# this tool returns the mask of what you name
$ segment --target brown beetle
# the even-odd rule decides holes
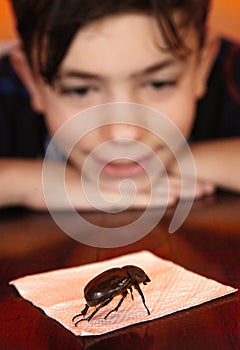
[[[75,322],[75,327],[80,322],[84,320],[90,321],[95,314],[103,307],[112,301],[114,297],[118,295],[122,295],[122,297],[118,303],[116,307],[106,314],[104,318],[105,319],[113,312],[118,310],[127,295],[129,290],[133,300],[132,287],[133,287],[137,290],[141,297],[143,305],[144,305],[149,316],[150,312],[145,303],[145,299],[141,289],[138,284],[143,283],[145,286],[150,280],[146,273],[140,268],[136,266],[132,265],[127,265],[120,268],[112,268],[103,272],[88,282],[84,289],[84,296],[86,300],[86,304],[84,309],[78,314],[72,318],[73,323],[77,317],[81,316],[85,316],[89,308],[95,306],[95,309],[90,315]]]

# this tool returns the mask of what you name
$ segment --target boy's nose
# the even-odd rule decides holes
[[[109,140],[109,139],[115,142],[122,142],[126,143],[130,142],[134,140],[141,140],[143,136],[144,129],[136,125],[132,124],[113,123],[113,124],[108,125],[105,130],[105,138]]]

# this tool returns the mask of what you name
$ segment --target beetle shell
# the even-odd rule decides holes
[[[120,294],[130,286],[131,282],[128,275],[124,269],[120,268],[114,268],[107,270],[97,276],[87,283],[84,289],[84,294],[86,301],[89,306],[95,306],[113,296]]]

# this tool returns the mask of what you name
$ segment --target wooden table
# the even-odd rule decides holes
[[[240,196],[222,193],[195,202],[187,219],[175,234],[168,234],[168,226],[173,210],[168,210],[161,222],[146,236],[138,242],[124,247],[107,249],[91,247],[81,244],[69,237],[57,226],[48,213],[36,213],[18,209],[0,211],[0,278],[1,282],[0,295],[0,350],[34,350],[109,349],[120,350],[131,349],[165,349],[170,350],[195,349],[240,349],[240,300],[238,292],[222,298],[156,320],[133,326],[101,336],[91,337],[77,337],[48,317],[41,311],[19,296],[15,289],[7,283],[11,280],[24,275],[89,263],[144,249],[150,250],[159,256],[170,260],[190,270],[229,285],[239,288],[240,284]],[[85,219],[103,226],[116,226],[135,219],[139,214],[136,210],[118,214],[84,213]]]

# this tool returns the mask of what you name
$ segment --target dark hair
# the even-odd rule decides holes
[[[199,36],[199,42],[200,46],[203,44],[205,31],[205,24],[210,0],[66,0],[11,0],[16,17],[18,30],[23,42],[23,47],[30,63],[33,65],[33,47],[36,48],[37,67],[45,81],[52,84],[62,61],[77,31],[90,22],[113,14],[128,12],[145,12],[154,15],[162,32],[168,48],[180,55],[187,54],[189,49],[185,44],[182,32],[179,31],[179,27],[175,22],[173,16],[173,10],[179,10],[182,14],[184,28],[188,28],[193,25]]]

